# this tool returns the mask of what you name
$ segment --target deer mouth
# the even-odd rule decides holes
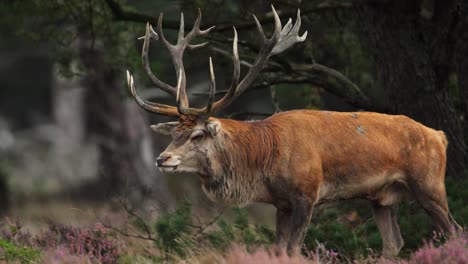
[[[158,166],[159,170],[163,172],[172,172],[176,170],[178,166],[179,165],[165,165],[161,166]]]

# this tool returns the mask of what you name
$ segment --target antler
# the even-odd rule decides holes
[[[287,23],[283,29],[280,20],[273,6],[271,6],[275,22],[274,32],[271,38],[266,37],[258,20],[254,15],[255,22],[263,41],[260,51],[252,66],[240,83],[240,63],[237,45],[238,38],[236,29],[234,27],[233,54],[233,59],[234,67],[232,83],[228,91],[223,98],[214,103],[215,87],[215,78],[211,56],[209,60],[210,72],[210,94],[207,106],[200,109],[194,108],[190,108],[186,88],[186,77],[183,62],[183,55],[186,48],[193,49],[205,46],[207,42],[194,45],[190,44],[190,41],[197,36],[207,35],[214,26],[204,30],[200,30],[201,16],[201,12],[199,8],[198,12],[198,16],[191,31],[184,37],[184,18],[182,13],[181,15],[180,26],[177,43],[173,45],[166,40],[162,31],[162,25],[163,13],[159,16],[156,33],[148,22],[142,50],[142,60],[146,74],[153,84],[170,94],[176,97],[177,107],[155,103],[144,100],[138,96],[135,90],[133,78],[127,70],[127,82],[133,96],[137,103],[143,108],[148,111],[165,115],[200,115],[213,113],[228,106],[249,87],[258,75],[269,57],[282,52],[298,42],[304,41],[307,35],[307,31],[301,36],[298,35],[301,23],[300,14],[300,10],[298,10],[296,22],[293,27],[291,18]],[[159,80],[151,71],[148,59],[148,53],[150,38],[159,39],[170,52],[173,64],[177,73],[177,86],[173,87]]]
[[[254,63],[240,83],[239,84],[240,68],[240,62],[237,47],[237,33],[234,27],[233,54],[234,69],[233,78],[230,88],[223,98],[216,102],[212,108],[212,112],[215,112],[227,107],[249,87],[258,75],[269,57],[282,52],[296,43],[304,41],[307,35],[307,30],[302,36],[298,36],[301,23],[300,11],[298,8],[296,23],[292,27],[292,21],[290,18],[284,28],[282,28],[281,22],[275,8],[271,6],[275,23],[273,35],[268,39],[264,33],[261,25],[255,15],[253,15],[257,28],[261,37],[262,37],[263,43]]]
[[[177,107],[155,103],[142,99],[136,92],[133,77],[127,70],[127,78],[128,86],[136,102],[144,109],[151,112],[166,115],[195,115],[199,113],[195,109],[189,108],[189,103],[186,88],[186,77],[183,62],[183,55],[186,48],[193,49],[199,48],[205,46],[207,42],[199,44],[189,44],[197,36],[207,35],[214,26],[204,30],[200,30],[201,17],[202,15],[200,9],[198,9],[198,16],[194,24],[192,29],[188,34],[184,36],[184,17],[182,12],[180,20],[180,27],[178,35],[177,43],[173,45],[167,41],[163,33],[162,28],[163,13],[160,14],[157,25],[156,32],[149,23],[147,23],[142,50],[142,61],[147,77],[152,81],[154,85],[173,96],[177,98]],[[148,56],[148,52],[151,38],[161,41],[165,47],[169,50],[177,75],[177,86],[175,87],[161,81],[152,73],[149,62]]]

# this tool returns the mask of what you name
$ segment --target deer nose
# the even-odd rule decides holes
[[[170,159],[171,156],[170,155],[166,155],[162,154],[156,159],[156,163],[158,167],[164,166],[163,165],[163,163],[169,159]]]

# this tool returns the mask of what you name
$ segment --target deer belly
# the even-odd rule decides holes
[[[398,202],[406,191],[406,185],[403,174],[399,172],[391,173],[380,173],[372,176],[362,177],[358,180],[356,179],[344,181],[326,182],[320,187],[319,202],[327,202],[357,198],[363,198],[375,201],[382,205],[390,205]]]

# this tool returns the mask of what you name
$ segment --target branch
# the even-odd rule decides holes
[[[157,17],[125,9],[116,0],[105,0],[108,6],[113,14],[115,19],[121,21],[127,21],[143,23],[156,23]],[[343,9],[349,9],[353,7],[352,3],[344,3],[332,4],[323,3],[318,6],[301,11],[302,15],[306,15],[311,13],[315,13],[332,10]],[[248,22],[226,23],[227,22],[218,23],[212,32],[221,32],[231,30],[235,24],[237,30],[248,29],[256,27],[255,21],[250,21]],[[176,30],[180,30],[179,21],[164,20],[164,28]],[[261,24],[270,24],[274,22],[271,18],[273,14],[269,13],[268,14],[258,19]],[[284,12],[278,11],[278,14],[284,17],[294,17],[296,13],[296,10]],[[191,24],[186,24],[184,29],[189,30],[194,26]]]
[[[145,14],[132,11],[129,10],[125,10],[117,1],[113,0],[105,0],[108,6],[113,14],[115,19],[117,20],[124,21],[128,21],[145,23],[150,22],[156,23],[157,19],[156,17],[150,16]],[[168,28],[173,28],[174,25],[171,24],[175,21],[169,22],[165,22],[165,27],[167,23]]]
[[[157,242],[157,239],[154,238],[150,236],[143,236],[139,234],[131,234],[124,231],[122,231],[122,230],[112,226],[112,225],[98,218],[104,227],[114,231],[124,236],[128,237],[135,238]]]
[[[107,228],[117,232],[122,235],[129,237],[141,239],[154,241],[154,242],[158,241],[157,239],[152,236],[150,227],[149,226],[143,219],[142,217],[137,214],[131,209],[129,208],[125,202],[121,199],[119,199],[119,202],[122,206],[128,215],[135,217],[139,222],[143,224],[143,228],[146,234],[146,236],[145,236],[138,234],[131,234],[112,226],[111,224],[102,220],[98,217],[99,221],[103,224],[103,226]]]
[[[254,89],[259,89],[269,87],[276,84],[283,84],[287,83],[292,84],[302,84],[306,83],[318,86],[330,93],[339,97],[351,105],[364,110],[382,112],[388,112],[388,109],[375,103],[370,99],[360,90],[358,86],[341,73],[333,69],[320,64],[315,63],[313,64],[292,65],[293,69],[293,72],[286,74],[279,75],[277,74],[265,74],[263,80],[251,88]]]
[[[379,105],[369,98],[361,91],[359,87],[344,75],[338,71],[320,64],[315,63],[313,64],[291,64],[292,71],[288,71],[287,74],[279,74],[275,72],[265,72],[261,77],[262,79],[256,82],[247,92],[252,90],[259,89],[270,88],[277,84],[311,84],[322,88],[326,91],[337,96],[347,103],[359,109],[362,109],[368,111],[384,112],[389,112],[389,109],[381,105]],[[229,117],[249,115],[251,114],[264,116],[272,114],[262,113],[234,113]],[[219,90],[216,94],[225,94],[228,90]],[[206,95],[209,93],[203,92],[191,93],[197,95]],[[275,112],[277,109],[275,106]]]
[[[227,207],[223,207],[221,210],[215,217],[205,224],[197,227],[199,229],[197,233],[193,235],[196,237],[204,233],[205,230],[219,220],[219,219],[224,213]],[[200,219],[198,217],[198,222],[201,223]]]

